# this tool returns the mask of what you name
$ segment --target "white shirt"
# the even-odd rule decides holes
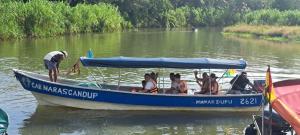
[[[154,88],[155,86],[152,81],[149,80],[149,82],[148,80],[145,86],[145,89],[148,90],[150,90]]]
[[[63,53],[59,51],[51,51],[53,52],[49,52],[49,53],[45,55],[44,60],[48,60],[51,61],[52,57],[58,54],[64,55],[63,54]]]
[[[179,87],[178,83],[174,81],[172,81],[171,84],[171,88],[173,88],[178,89]]]

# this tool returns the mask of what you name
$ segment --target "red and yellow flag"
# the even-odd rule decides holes
[[[266,73],[265,88],[265,94],[268,99],[269,103],[271,103],[276,97],[276,95],[274,90],[271,74],[270,67],[269,65]]]

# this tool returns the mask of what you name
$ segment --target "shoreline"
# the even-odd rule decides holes
[[[272,41],[284,42],[289,41],[300,41],[300,26],[284,26],[264,25],[255,25],[241,24],[240,24],[232,26],[224,27],[222,32],[224,36],[229,35],[231,35],[244,38],[257,38]]]

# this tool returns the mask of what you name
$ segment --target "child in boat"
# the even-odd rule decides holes
[[[131,92],[139,92],[145,89],[146,81],[144,80],[142,80],[141,84],[142,82],[142,88],[139,87],[135,88],[132,89]],[[144,74],[144,76],[145,76],[145,75]]]
[[[80,72],[80,59],[77,59],[76,63],[73,65],[71,69],[70,68],[66,75],[70,75],[72,73],[76,73],[77,72],[79,76]]]
[[[175,80],[175,74],[174,73],[170,73],[169,75],[171,83],[171,87],[168,89],[167,90],[165,93],[170,94],[177,94],[178,92],[176,88],[178,87],[178,85],[176,81]]]
[[[188,89],[186,81],[182,80],[181,79],[181,75],[178,73],[176,74],[175,74],[174,78],[175,76],[175,81],[177,84],[177,88],[178,92],[183,94],[187,94]]]
[[[219,90],[219,85],[217,81],[216,80],[217,78],[215,74],[213,73],[212,72],[210,76],[210,80],[211,94],[213,95],[217,95]]]

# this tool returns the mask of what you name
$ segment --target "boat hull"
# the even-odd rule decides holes
[[[87,109],[121,110],[188,110],[211,111],[258,111],[262,101],[262,95],[260,94],[230,95],[186,95],[164,94],[136,93],[125,91],[102,88],[103,89],[92,87],[85,87],[63,83],[57,83],[51,82],[45,79],[45,76],[19,70],[13,70],[17,79],[25,89],[31,91],[41,105],[53,105],[64,106]]]

